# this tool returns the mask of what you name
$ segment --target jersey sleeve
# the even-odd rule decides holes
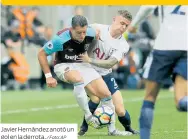
[[[117,62],[121,61],[121,59],[125,57],[125,56],[128,52],[129,51],[129,47],[128,43],[121,42],[120,44],[120,48],[121,48],[123,49],[119,49],[114,52],[111,57],[113,57],[117,59],[119,61]]]
[[[57,35],[55,35],[52,40],[48,41],[43,47],[44,50],[47,55],[51,55],[53,53],[58,51],[62,51],[63,49],[63,42],[62,38],[61,38]]]
[[[146,6],[141,6],[135,17],[131,23],[131,26],[135,27],[149,15],[150,15],[153,10],[154,12],[154,9],[158,6],[156,5],[148,5]]]
[[[89,26],[87,29],[86,36],[88,36],[96,38],[96,32],[94,28]]]

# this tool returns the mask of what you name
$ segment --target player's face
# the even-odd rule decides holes
[[[122,16],[116,16],[114,19],[114,20],[113,24],[116,31],[116,33],[122,34],[126,31],[128,27],[131,22],[131,21],[127,19]]]
[[[82,27],[78,26],[74,28],[73,27],[71,32],[73,37],[73,38],[78,41],[81,42],[85,39],[87,28],[87,26]]]

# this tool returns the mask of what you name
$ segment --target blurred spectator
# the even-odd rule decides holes
[[[2,29],[1,36],[1,43],[2,43],[4,44],[6,48],[12,48],[21,46],[22,42],[21,41],[21,36],[19,32],[18,31],[18,27],[15,23],[10,29],[11,30],[7,30],[1,26],[1,31]]]
[[[10,27],[15,25],[16,23],[18,27],[18,31],[21,36],[22,39],[25,39],[32,43],[39,45],[42,45],[44,42],[44,38],[42,38],[40,34],[44,34],[44,31],[45,27],[44,27],[42,22],[38,19],[39,12],[40,12],[38,7],[31,7],[33,8],[27,7],[16,7],[18,8],[13,8],[9,14],[9,18],[7,19],[8,24]]]
[[[12,26],[10,30],[6,31],[4,28],[4,32],[5,33],[1,34],[1,44],[2,42],[5,46],[8,54],[8,57],[4,58],[1,63],[1,81],[2,91],[5,90],[9,89],[10,87],[9,81],[11,81],[12,87],[14,90],[16,86],[15,83],[21,87],[24,87],[19,85],[23,85],[27,82],[29,74],[29,66],[23,54],[22,54],[14,49],[15,48],[19,47],[22,45],[21,36],[17,30],[17,26]]]
[[[77,6],[74,8],[73,14],[70,18],[65,21],[64,28],[68,28],[71,27],[72,19],[73,16],[78,15],[84,15],[84,11],[81,7]],[[87,20],[88,22],[88,19]]]

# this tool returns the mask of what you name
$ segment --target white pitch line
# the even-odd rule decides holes
[[[187,133],[187,131],[161,131],[159,132],[153,132],[150,134],[157,134],[160,133],[158,134],[163,133]],[[89,133],[85,135],[98,135],[96,134],[101,135],[108,135],[108,133],[106,132],[87,132]],[[134,135],[129,135],[132,136]]]
[[[73,104],[69,105],[62,105],[52,106],[40,107],[36,108],[22,109],[12,110],[4,111],[0,113],[2,115],[6,115],[20,113],[26,113],[31,112],[44,111],[58,109],[63,109],[74,108],[78,107],[78,104]],[[139,98],[128,99],[124,99],[124,102],[135,102],[142,101],[143,99],[143,97],[137,97]],[[158,97],[161,99],[166,99],[174,97],[170,95],[166,96]]]

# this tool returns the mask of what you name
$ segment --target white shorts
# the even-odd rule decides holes
[[[75,70],[79,72],[80,72],[81,75],[84,80],[84,84],[85,86],[91,82],[92,81],[101,77],[101,76],[96,70],[92,68],[90,64],[82,63],[60,63],[62,64],[58,64],[54,66],[54,71],[58,78],[61,80],[65,82],[69,82],[65,79],[64,74],[67,72],[71,70]]]

